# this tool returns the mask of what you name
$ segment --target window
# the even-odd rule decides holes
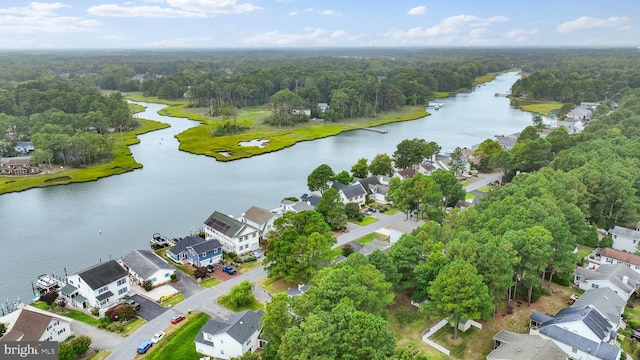
[[[155,277],[151,279],[152,284],[153,283],[157,281],[157,278]]]
[[[118,294],[121,295],[128,292],[128,288],[126,287],[119,289]]]
[[[204,258],[204,256],[205,258],[207,253],[205,252],[200,255],[200,256]]]
[[[125,284],[127,282],[126,279],[127,278],[123,278],[119,280],[118,279],[117,285],[119,286]]]
[[[592,283],[591,286],[593,288],[599,288],[599,285],[594,283]]]
[[[577,349],[576,348],[572,348],[572,353],[577,353]]]
[[[98,294],[101,294],[107,291],[108,290],[108,286],[106,286],[98,290]]]
[[[164,276],[165,278],[170,277],[170,273],[165,273]]]
[[[59,330],[57,334],[59,335],[66,331],[66,329],[64,328],[60,330]]]

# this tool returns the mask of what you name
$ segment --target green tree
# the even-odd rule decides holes
[[[89,349],[93,340],[90,337],[82,335],[83,336],[78,336],[70,340],[71,347],[73,348],[74,353],[78,356],[83,356]]]
[[[7,328],[7,324],[5,323],[0,323],[0,337],[2,337],[6,332]]]
[[[400,277],[400,281],[399,283],[402,288],[409,289],[416,287],[414,270],[415,266],[423,260],[424,256],[422,246],[421,244],[415,236],[406,234],[401,236],[399,240],[393,245],[389,251],[389,256],[395,266]]]
[[[344,170],[334,175],[333,180],[339,183],[347,185],[350,184],[353,178],[351,174],[345,170]]]
[[[361,210],[359,205],[356,203],[350,202],[352,203],[347,203],[344,207],[344,211],[348,218],[351,219],[357,218],[360,213],[361,215]]]
[[[242,355],[238,357],[234,357],[230,359],[232,360],[261,360],[260,355],[257,354],[250,351],[247,351]]]
[[[137,314],[135,308],[131,305],[127,304],[123,304],[116,307],[116,316],[117,314],[119,320],[124,321],[130,320],[135,318]]]
[[[333,188],[328,188],[323,194],[315,209],[318,212],[322,215],[333,231],[334,230],[338,230],[346,226],[347,222],[347,216],[345,213],[345,207],[337,190]]]
[[[318,191],[322,193],[329,187],[328,182],[335,176],[334,172],[330,166],[326,164],[322,164],[315,168],[308,177],[307,182],[308,188],[312,191]]]
[[[409,168],[417,165],[426,158],[430,158],[441,150],[440,146],[433,142],[426,142],[426,140],[415,138],[411,140],[406,139],[397,145],[397,148],[393,155],[393,160],[397,168]]]
[[[244,280],[232,288],[229,295],[229,301],[233,306],[237,308],[241,308],[249,305],[256,302],[253,292],[253,284],[246,280]]]
[[[61,360],[72,360],[74,359],[76,355],[74,350],[70,342],[68,341],[63,341],[59,343],[58,348],[58,359]]]
[[[537,114],[535,114],[534,116],[533,114],[532,121],[533,123],[535,128],[539,130],[543,129],[544,127],[543,119],[541,115]]]
[[[317,272],[321,264],[325,263],[332,259],[332,247],[337,241],[332,235],[330,227],[324,220],[321,214],[313,210],[309,210],[298,213],[288,212],[274,221],[274,228],[269,235],[268,251],[265,261],[267,270],[270,277],[281,276],[287,281],[293,283],[306,282]]]
[[[444,247],[442,243],[438,243],[426,258],[426,261],[420,262],[414,269],[414,274],[416,281],[416,290],[413,297],[420,300],[426,300],[428,297],[429,287],[430,285],[441,271],[450,261],[450,260],[443,252]]]
[[[290,298],[284,291],[273,296],[270,301],[266,305],[266,311],[262,318],[261,323],[263,327],[263,331],[262,336],[269,341],[265,347],[263,353],[264,358],[273,358],[277,357],[278,349],[286,332],[294,323],[294,318],[290,308]]]
[[[398,286],[400,282],[401,278],[397,268],[392,259],[387,253],[380,250],[376,249],[368,256],[368,260],[370,264],[374,265],[378,270],[382,272],[385,276],[386,281],[390,283],[394,286]]]
[[[461,318],[470,319],[486,318],[490,316],[493,309],[493,305],[487,287],[483,282],[482,276],[478,274],[476,268],[462,260],[457,260],[446,265],[431,284],[429,288],[429,295],[430,301],[426,305],[428,310],[433,313],[446,314],[452,315],[454,326],[454,339],[457,339],[457,329]]]
[[[391,157],[386,154],[377,154],[371,162],[369,166],[369,170],[372,175],[384,175],[389,176],[393,175],[394,170],[392,165],[393,161]]]
[[[460,182],[451,172],[440,169],[436,169],[430,176],[435,182],[438,186],[444,198],[444,202],[445,206],[451,207],[455,206],[458,201],[464,200],[466,196],[466,192]]]
[[[453,152],[451,152],[450,156],[450,160],[448,165],[450,170],[454,176],[459,176],[464,172],[465,168],[465,162],[463,153],[461,147],[456,147]]]
[[[473,153],[474,158],[475,156],[477,169],[483,171],[489,171],[489,162],[492,157],[501,152],[503,148],[497,140],[487,139],[480,143],[477,149]]]
[[[352,176],[358,178],[365,178],[368,176],[369,170],[367,163],[367,159],[366,158],[362,158],[357,161],[357,163],[352,166],[351,171]]]

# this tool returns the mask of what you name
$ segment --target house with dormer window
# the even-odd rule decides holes
[[[72,286],[65,286],[67,292],[74,293],[85,299],[82,304],[77,304],[84,308],[98,308],[100,312],[100,316],[103,316],[106,310],[120,302],[123,297],[130,291],[129,273],[114,260],[111,260],[91,267],[67,277],[67,284]]]
[[[0,337],[0,341],[63,341],[73,334],[70,327],[71,319],[61,316],[52,314],[30,306],[26,306],[14,312],[10,313],[4,317],[0,318],[0,323],[7,325],[7,331],[4,336]]]
[[[245,352],[254,352],[260,347],[259,335],[262,330],[260,322],[264,313],[262,310],[253,311],[249,310],[236,314],[229,322],[216,319],[209,319],[206,324],[202,327],[195,340],[196,352],[205,355],[218,359],[229,359],[242,356]]]
[[[214,239],[206,240],[197,236],[187,236],[182,239],[172,248],[166,253],[167,257],[177,263],[189,263],[196,267],[200,267],[214,264],[222,260],[222,247],[219,241]]]
[[[619,250],[626,251],[631,253],[635,253],[638,249],[638,245],[640,242],[640,231],[637,229],[630,229],[618,226],[616,226],[608,231],[608,234],[612,236],[613,242],[613,248]]]
[[[204,223],[205,240],[210,240],[215,239],[221,244],[223,251],[229,252],[233,252],[239,255],[248,253],[259,248],[259,230],[249,225],[217,211],[214,211]]]

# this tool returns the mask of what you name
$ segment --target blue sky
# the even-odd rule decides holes
[[[370,47],[522,47],[526,46],[545,47],[565,46],[578,47],[636,47],[640,45],[640,0],[582,0],[536,0],[532,1],[510,0],[453,0],[447,1],[365,0],[139,0],[135,1],[95,0],[24,1],[2,0],[0,4],[0,50],[24,49],[136,49],[199,48]]]

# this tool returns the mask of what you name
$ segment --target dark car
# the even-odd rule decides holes
[[[222,267],[222,270],[230,275],[232,275],[236,273],[236,269],[232,266],[230,265],[226,265]]]
[[[140,308],[140,304],[135,301],[136,300],[131,299],[127,299],[124,303],[124,304],[133,306],[136,310],[139,310]]]
[[[640,341],[640,331],[636,330],[635,332],[634,330],[631,336],[631,338],[637,341]]]
[[[172,324],[176,324],[180,322],[185,319],[185,316],[183,315],[177,315],[172,317],[171,322]]]
[[[145,354],[150,347],[152,346],[152,342],[148,340],[144,342],[137,348],[137,353],[140,354]]]
[[[212,265],[208,265],[206,268],[208,273],[211,273],[215,271],[215,267]]]

